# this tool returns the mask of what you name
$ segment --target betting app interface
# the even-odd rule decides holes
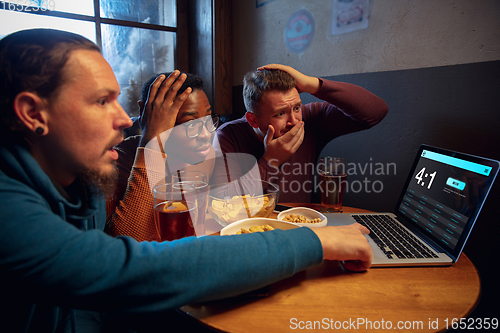
[[[434,240],[453,252],[469,219],[474,213],[488,188],[488,177],[492,171],[492,167],[441,154],[427,150],[423,150],[398,211],[423,230],[430,235]]]

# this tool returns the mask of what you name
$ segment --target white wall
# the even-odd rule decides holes
[[[369,28],[340,35],[332,35],[330,31],[332,4],[332,0],[277,0],[269,2],[257,8],[256,3],[265,3],[265,0],[234,0],[233,5],[233,67],[233,85],[240,85],[243,75],[247,72],[267,63],[281,63],[289,65],[309,75],[324,76],[409,69],[500,60],[500,0],[370,0]],[[313,42],[302,55],[294,54],[287,49],[284,40],[284,29],[290,16],[299,8],[305,8],[314,16],[316,30]]]

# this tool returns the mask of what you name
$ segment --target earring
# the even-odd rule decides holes
[[[44,128],[42,127],[38,127],[37,129],[36,127],[35,133],[38,135],[42,135],[44,132]]]

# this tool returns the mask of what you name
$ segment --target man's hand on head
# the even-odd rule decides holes
[[[275,130],[273,126],[269,125],[264,141],[265,152],[263,156],[273,167],[278,167],[289,159],[299,148],[303,141],[305,132],[304,127],[304,122],[300,121],[288,132],[278,138],[274,139],[274,134]]]
[[[271,64],[259,67],[258,70],[281,70],[286,72],[294,78],[299,92],[306,92],[311,94],[315,94],[319,90],[320,86],[320,82],[318,78],[305,75],[300,72],[289,66],[277,64]]]
[[[140,146],[144,147],[152,140],[162,133],[174,127],[178,113],[184,102],[188,97],[192,89],[188,88],[181,94],[177,96],[178,91],[186,79],[187,76],[177,70],[167,77],[161,75],[151,84],[147,101],[141,111],[140,120],[140,125],[142,132]]]

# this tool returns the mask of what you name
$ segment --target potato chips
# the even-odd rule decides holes
[[[241,196],[234,196],[227,200],[212,200],[212,213],[216,214],[219,219],[228,222],[235,221],[246,218],[257,217],[267,217],[272,211],[274,207],[274,198],[270,198],[267,196],[258,196],[245,195]]]

